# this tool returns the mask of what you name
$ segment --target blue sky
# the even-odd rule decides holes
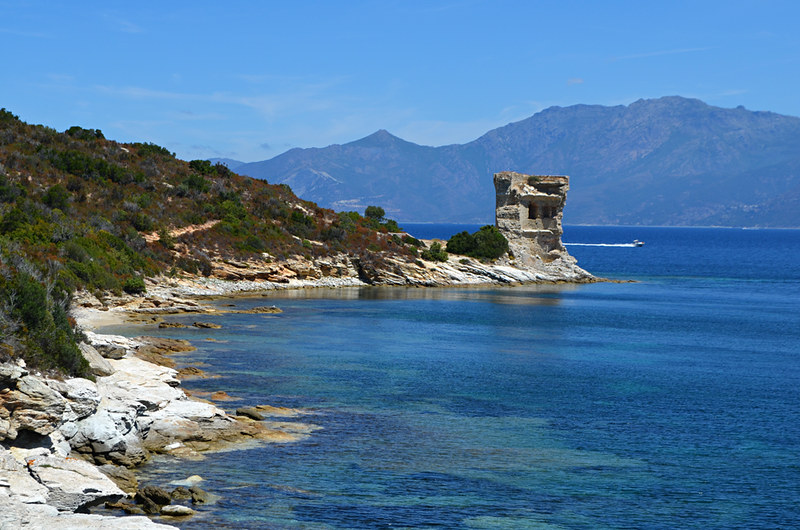
[[[268,159],[293,147],[319,147],[352,141],[382,129],[419,144],[438,145],[469,142],[492,129],[529,116],[549,106],[579,104],[626,105],[638,99],[674,95],[693,97],[724,108],[738,106],[800,116],[800,36],[800,1],[563,1],[555,2],[520,1],[270,1],[7,2],[0,0],[0,47],[3,51],[0,104],[26,121],[48,125],[62,131],[73,125],[101,129],[108,138],[124,141],[147,141],[163,145],[185,159],[223,157],[249,161]]]

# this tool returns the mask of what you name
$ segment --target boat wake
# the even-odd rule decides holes
[[[569,246],[578,246],[601,247],[613,247],[634,248],[640,246],[636,243],[617,243],[613,244],[609,243],[563,243],[564,245]]]

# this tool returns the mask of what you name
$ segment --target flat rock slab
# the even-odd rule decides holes
[[[115,517],[87,514],[64,513],[51,506],[40,504],[11,503],[4,505],[0,512],[0,529],[13,529],[22,528],[56,530],[177,530],[177,527],[156,523],[143,516],[137,516]]]
[[[113,375],[98,380],[98,388],[104,397],[121,401],[134,401],[142,403],[149,410],[154,410],[174,400],[187,398],[180,389],[176,388],[180,383],[176,376],[177,372],[173,369],[155,365],[134,357],[128,357],[123,359],[109,361],[116,371]]]
[[[47,503],[61,511],[68,511],[73,512],[82,507],[89,506],[109,500],[117,500],[126,494],[94,466],[82,460],[52,456],[44,456],[28,460],[27,464],[32,477],[48,489]]]

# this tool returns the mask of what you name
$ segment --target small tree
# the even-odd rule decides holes
[[[382,207],[376,206],[368,206],[365,210],[364,216],[369,219],[372,219],[378,222],[382,222],[385,216],[385,211]]]

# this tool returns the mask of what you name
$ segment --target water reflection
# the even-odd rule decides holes
[[[243,306],[263,304],[264,299],[279,300],[319,299],[340,300],[426,300],[449,301],[479,301],[500,304],[527,305],[541,305],[554,306],[560,303],[565,294],[573,292],[587,286],[564,284],[543,284],[539,285],[509,286],[493,286],[489,288],[485,286],[449,288],[427,288],[384,286],[374,286],[331,288],[313,288],[272,291],[258,295],[237,297],[232,300]],[[217,300],[216,305],[231,304],[231,299]]]

